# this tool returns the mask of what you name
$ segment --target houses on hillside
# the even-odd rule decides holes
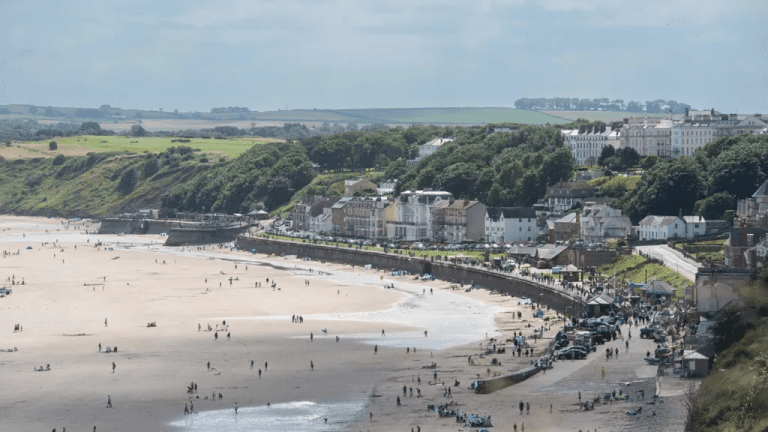
[[[580,222],[581,228],[580,232],[582,240],[592,243],[598,243],[603,242],[609,238],[627,238],[630,234],[632,225],[629,217],[623,216],[621,210],[611,208],[610,206],[603,204],[590,205],[585,206],[582,212]]]
[[[515,242],[531,242],[536,240],[537,232],[537,220],[534,208],[510,207],[488,207],[485,213],[485,228],[484,237],[485,241],[496,243]]]

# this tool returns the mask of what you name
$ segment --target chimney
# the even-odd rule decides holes
[[[715,116],[715,111],[713,107],[711,110],[711,116]]]
[[[689,115],[689,108],[686,108],[685,111],[685,117],[688,117]]]

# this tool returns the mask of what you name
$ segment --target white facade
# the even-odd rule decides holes
[[[666,157],[670,155],[671,149],[671,130],[673,123],[670,119],[631,117],[621,130],[620,139],[620,148],[633,148],[641,157],[652,156]]]
[[[419,146],[419,151],[418,155],[416,159],[405,161],[409,165],[416,165],[423,159],[435,153],[440,147],[446,143],[453,141],[453,138],[437,138]]]
[[[602,152],[603,147],[610,145],[618,149],[619,141],[619,136],[618,131],[612,131],[608,128],[601,130],[591,128],[581,131],[578,129],[562,131],[566,145],[571,149],[575,164],[582,165],[597,161]]]
[[[322,209],[322,213],[314,217],[310,216],[309,222],[310,226],[310,232],[317,234],[322,233],[331,233],[333,229],[332,222],[332,214],[331,207],[326,207]]]
[[[630,234],[631,228],[631,222],[627,216],[622,216],[621,211],[604,204],[586,205],[583,211],[580,219],[582,239],[588,242],[602,242],[609,238],[625,238]]]
[[[388,179],[381,182],[376,190],[378,195],[390,195],[394,194],[398,181],[398,179]]]
[[[706,234],[706,228],[707,224],[703,217],[699,216],[683,216],[683,221],[686,225],[686,229],[685,234],[686,238],[692,238]]]
[[[432,230],[431,221],[432,223],[431,210],[439,201],[452,199],[452,194],[444,191],[435,191],[411,190],[402,192],[398,198],[398,204],[396,208],[396,221],[388,223],[387,228],[387,237],[391,239],[398,239],[407,241],[428,240],[431,236]]]
[[[724,136],[736,135],[744,133],[754,133],[768,126],[768,122],[760,115],[717,114],[712,110],[710,111],[689,111],[682,120],[674,123],[672,127],[672,138],[671,155],[675,157],[691,155],[698,149],[715,140]]]
[[[537,235],[537,221],[534,208],[487,208],[485,214],[485,237],[486,241],[496,243],[521,242],[530,242],[535,240]]]
[[[649,215],[639,222],[638,229],[638,236],[639,240],[664,240],[677,238],[684,239],[689,239],[706,233],[706,222],[701,216],[685,216],[681,219],[675,216],[657,216]]]

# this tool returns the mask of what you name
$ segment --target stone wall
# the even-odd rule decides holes
[[[369,264],[376,268],[390,270],[405,270],[413,274],[429,273],[439,279],[455,283],[478,285],[483,288],[495,290],[516,297],[530,297],[534,302],[546,305],[560,313],[573,314],[580,314],[584,306],[583,302],[551,286],[508,274],[482,268],[468,266],[437,260],[433,257],[427,258],[344,247],[270,239],[259,237],[237,236],[237,245],[244,250],[255,250],[259,253],[282,255],[295,255],[299,257],[308,257],[314,260],[321,260],[362,266]]]
[[[177,228],[173,228],[168,232],[168,236],[164,245],[169,246],[180,246],[234,242],[238,235],[244,233],[249,229],[249,225],[239,225],[237,226],[215,227],[200,226]]]
[[[475,393],[486,394],[491,393],[496,391],[513,385],[523,381],[528,378],[538,373],[541,369],[537,366],[532,366],[525,369],[500,377],[482,380],[477,380],[477,386],[475,389]]]
[[[102,220],[97,234],[117,234],[121,233],[128,234],[153,234],[168,233],[172,228],[176,228],[182,226],[181,222],[170,220],[140,219],[107,218]]]

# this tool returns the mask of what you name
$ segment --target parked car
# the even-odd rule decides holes
[[[562,350],[557,353],[558,359],[582,359],[586,357],[587,353],[585,349],[580,347],[571,346],[571,347]]]
[[[640,338],[652,338],[654,337],[655,329],[651,327],[645,327],[640,329]]]

